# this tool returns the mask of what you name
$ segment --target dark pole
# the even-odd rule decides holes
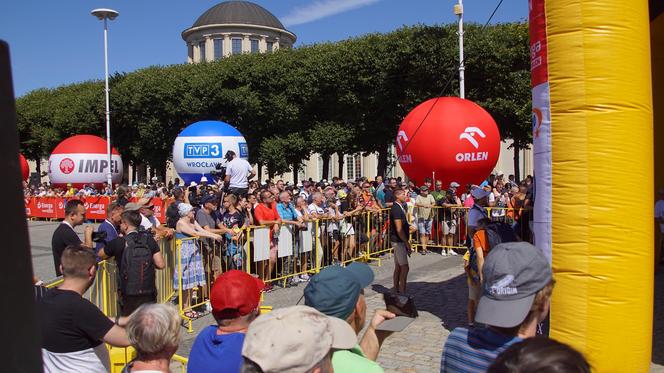
[[[8,44],[0,39],[0,160],[0,174],[5,178],[0,185],[0,193],[5,196],[3,210],[5,218],[4,223],[0,225],[0,235],[4,239],[3,246],[12,253],[0,263],[0,282],[7,285],[3,287],[3,295],[7,301],[0,302],[3,335],[8,339],[0,351],[0,359],[5,372],[42,372],[41,343],[41,335],[36,313],[35,300],[32,278],[33,274],[23,195],[22,191],[21,172],[18,155],[19,152],[15,105]],[[19,311],[20,319],[15,318]]]

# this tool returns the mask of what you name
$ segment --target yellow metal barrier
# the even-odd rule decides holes
[[[345,264],[355,261],[365,261],[369,259],[368,252],[371,245],[368,234],[371,230],[369,221],[370,214],[366,213],[350,215],[340,215],[335,218],[326,218],[314,219],[305,223],[305,228],[288,224],[281,225],[277,231],[274,227],[260,226],[254,226],[247,228],[247,235],[250,247],[246,269],[248,273],[256,274],[267,283],[279,283],[283,286],[287,286],[289,280],[293,282],[306,281],[306,276],[317,273],[326,266],[337,264]]]
[[[414,208],[413,223],[418,229],[410,235],[410,241],[417,250],[432,248],[463,250],[467,249],[468,231],[467,221],[469,208],[463,207],[433,207],[432,219],[423,219],[417,216],[418,209]],[[532,242],[532,235],[530,225],[532,210],[524,208],[486,207],[485,210],[489,219],[493,221],[500,221],[512,226],[518,237],[522,240]],[[432,224],[430,234],[422,234],[420,229],[428,224]]]

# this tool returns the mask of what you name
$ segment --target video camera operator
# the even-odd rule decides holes
[[[239,157],[232,151],[228,151],[225,156],[225,160],[227,161],[224,181],[225,183],[225,190],[239,197],[246,197],[248,193],[248,180],[255,176],[252,166],[245,160]]]

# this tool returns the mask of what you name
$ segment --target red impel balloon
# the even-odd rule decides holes
[[[29,167],[28,163],[26,159],[23,155],[19,153],[19,159],[22,175],[22,180],[27,181],[29,177]]]
[[[74,188],[81,188],[87,184],[94,184],[94,188],[100,188],[107,179],[107,172],[111,171],[113,184],[117,184],[122,181],[123,171],[123,166],[121,157],[115,148],[111,149],[111,158],[110,167],[106,147],[106,140],[94,135],[75,135],[64,140],[56,146],[49,158],[48,174],[51,184],[57,187],[65,187],[70,182]]]
[[[441,97],[428,100],[422,103],[412,110],[401,123],[396,140],[396,149],[400,165],[410,179],[421,185],[426,177],[441,181],[446,189],[452,181],[462,185],[461,191],[466,184],[479,184],[486,179],[497,163],[500,150],[500,134],[497,126],[490,114],[474,102],[456,97]]]

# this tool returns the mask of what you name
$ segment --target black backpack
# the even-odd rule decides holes
[[[517,237],[510,225],[507,224],[501,221],[490,221],[484,228],[487,238],[489,249],[490,250],[501,243],[517,241]],[[469,250],[469,264],[471,269],[477,273],[478,272],[477,259],[475,250],[472,246]]]
[[[130,234],[125,237],[126,245],[121,258],[121,265],[119,285],[123,295],[150,295],[156,293],[155,278],[155,269],[153,259],[153,254],[148,246],[148,240],[152,239],[148,233],[139,232]]]
[[[179,201],[175,201],[168,206],[166,212],[166,224],[168,228],[170,228],[175,229],[176,227],[177,222],[180,218],[178,208],[179,204],[183,202]]]

